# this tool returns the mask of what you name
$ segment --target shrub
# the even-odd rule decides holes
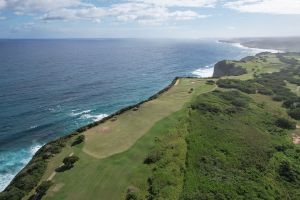
[[[280,176],[281,176],[287,180],[289,182],[294,182],[296,178],[297,175],[296,174],[292,168],[291,167],[289,162],[285,161],[280,164],[278,172]]]
[[[37,187],[36,192],[41,194],[45,194],[50,187],[51,187],[52,183],[51,181],[44,181]]]
[[[290,116],[295,119],[298,120],[300,120],[300,108],[296,108],[296,109],[289,110],[288,112],[289,116]]]
[[[34,194],[31,196],[30,196],[29,200],[41,200],[42,198],[46,193],[53,183],[50,181],[43,181],[36,189],[35,194]]]
[[[213,104],[205,103],[195,103],[197,104],[193,104],[192,103],[191,108],[194,110],[198,109],[196,110],[212,113],[216,113],[221,112],[221,108],[218,106]]]
[[[85,137],[84,135],[79,135],[72,144],[72,146],[74,146],[82,143],[83,141],[84,143]]]
[[[235,79],[220,79],[217,81],[217,85],[222,88],[232,88],[237,89],[243,92],[250,94],[255,94],[257,89],[255,84],[250,81],[243,81]]]
[[[161,151],[157,150],[155,151],[150,152],[144,161],[145,164],[150,164],[155,163],[161,159],[163,155]]]
[[[287,119],[283,118],[280,118],[276,120],[275,124],[279,127],[285,129],[295,129],[296,127],[296,123]]]
[[[128,188],[127,191],[126,198],[124,199],[129,200],[137,200],[139,199],[138,195],[139,197],[138,192],[139,194],[139,189],[135,187],[132,186]]]
[[[63,163],[66,165],[72,165],[80,159],[76,156],[69,156],[65,158],[64,157]]]
[[[79,157],[75,156],[69,156],[65,158],[64,158],[63,162],[64,164],[56,169],[57,172],[61,172],[71,169],[73,166],[74,168],[74,163],[78,161],[79,159]]]
[[[206,84],[210,85],[214,85],[216,82],[213,80],[208,80],[207,79]]]

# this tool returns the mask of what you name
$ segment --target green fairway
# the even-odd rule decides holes
[[[73,151],[80,159],[76,166],[69,171],[61,173],[57,173],[52,180],[54,184],[49,190],[45,199],[94,199],[95,195],[100,199],[119,199],[125,196],[126,189],[131,185],[138,185],[147,189],[147,177],[150,169],[142,163],[153,144],[155,136],[163,135],[167,131],[170,124],[176,124],[180,114],[171,114],[183,108],[185,103],[189,102],[194,96],[214,90],[215,86],[206,84],[206,80],[196,79],[180,79],[172,88],[157,98],[140,106],[136,111],[131,110],[119,115],[115,121],[108,121],[100,125],[85,132],[86,140],[84,144],[70,148],[65,148],[63,152],[51,160],[44,178],[49,177],[56,167],[59,166],[63,158]],[[189,92],[191,88],[195,88],[192,93]]]
[[[181,109],[184,104],[190,100],[193,95],[212,90],[214,86],[205,84],[206,80],[194,79],[180,79],[171,89],[164,93],[157,99],[145,103],[140,106],[138,110],[131,110],[117,117],[116,121],[108,121],[85,132],[86,140],[83,151],[92,156],[98,158],[103,158],[126,150],[131,146],[143,135],[158,121],[166,117],[172,113]],[[188,92],[191,88],[195,89],[192,94]]]

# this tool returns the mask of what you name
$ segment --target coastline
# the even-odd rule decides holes
[[[35,154],[33,151],[32,157],[29,159],[29,161],[14,177],[7,185],[4,189],[6,188],[14,181],[15,177],[19,175],[41,151],[43,151],[43,148],[49,144],[59,140],[63,140],[71,138],[85,131],[109,120],[127,111],[139,106],[144,103],[152,100],[156,98],[161,94],[167,91],[176,84],[176,81],[181,78],[196,78],[196,79],[200,78],[204,79],[208,78],[208,79],[212,77],[214,70],[215,63],[195,70],[194,71],[190,73],[195,76],[179,77],[175,77],[171,83],[167,86],[153,95],[149,97],[149,98],[138,103],[121,109],[97,121],[95,121],[77,129],[66,135],[58,138],[42,145],[39,145],[40,148],[35,150]],[[232,45],[239,48],[250,49],[255,49],[255,54],[259,53],[264,52],[265,49],[258,49],[254,48],[244,47],[240,44],[238,45]]]
[[[235,42],[226,41],[222,40],[218,40],[214,41],[217,43],[221,43],[228,44],[235,47],[246,50],[251,50],[253,55],[250,56],[255,56],[255,55],[263,52],[276,53],[284,53],[284,51],[273,49],[265,49],[249,47],[246,46],[241,43]],[[198,78],[206,78],[213,77],[214,69],[215,71],[215,66],[217,63],[217,62],[197,69],[192,72],[193,75]],[[242,57],[241,59],[243,59]]]
[[[186,76],[188,77],[175,77],[171,83],[145,100],[141,101],[137,103],[123,108],[103,118],[98,121],[93,122],[79,128],[64,136],[58,138],[54,140],[48,142],[42,145],[40,145],[40,147],[33,155],[29,160],[29,161],[14,177],[0,193],[4,191],[15,181],[17,177],[31,165],[33,161],[40,158],[43,152],[47,151],[48,146],[52,144],[54,144],[61,141],[66,141],[78,135],[83,132],[87,131],[87,130],[113,119],[114,118],[126,112],[135,108],[137,108],[141,105],[157,98],[161,95],[166,92],[174,86],[175,86],[179,79],[183,78],[188,79],[199,79],[199,78],[191,76]],[[201,78],[204,79],[210,79],[208,78]]]
[[[247,46],[239,42],[228,41],[224,40],[217,40],[218,43],[224,43],[229,44],[236,47],[243,49],[253,50],[251,51],[256,52],[255,54],[263,52],[278,53],[284,53],[284,51],[275,49],[267,49],[259,48],[255,47],[255,48]]]

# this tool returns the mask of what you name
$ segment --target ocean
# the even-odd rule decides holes
[[[166,40],[158,39],[154,40],[138,39],[62,39],[58,40],[0,40],[0,186],[0,190],[4,189],[18,172],[26,165],[37,150],[44,144],[56,138],[63,136],[80,127],[104,117],[124,107],[138,102],[145,99],[166,86],[177,76],[189,76],[208,77],[212,75],[214,63],[223,59],[238,59],[261,52],[259,49],[252,49],[230,44],[222,43],[211,40]]]

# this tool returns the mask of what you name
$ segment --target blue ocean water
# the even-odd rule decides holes
[[[236,47],[232,45],[206,40],[152,40],[130,39],[97,39],[73,40],[0,40],[0,190],[4,189],[11,180],[26,164],[39,147],[49,141],[64,135],[79,127],[100,119],[105,116],[121,108],[138,102],[145,99],[166,86],[176,76],[206,75],[212,73],[212,68],[207,67],[223,59],[238,59],[248,55],[252,55],[258,52],[257,50]]]

